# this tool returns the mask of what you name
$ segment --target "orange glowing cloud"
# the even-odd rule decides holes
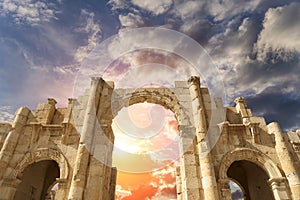
[[[178,123],[171,111],[166,109],[159,105],[144,103],[140,103],[121,110],[118,115],[114,120],[113,129],[115,136],[115,145],[113,162],[119,170],[117,175],[116,200],[167,200],[176,199],[175,170],[175,163],[178,158]],[[130,169],[132,173],[126,173],[124,169]],[[146,168],[152,170],[146,170]]]
[[[174,164],[154,172],[139,174],[132,174],[128,173],[120,172],[118,174],[117,180],[118,184],[116,188],[116,200],[147,200],[162,199],[166,199],[170,200],[172,199],[176,199],[175,171]]]

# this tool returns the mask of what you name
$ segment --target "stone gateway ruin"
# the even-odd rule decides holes
[[[230,180],[236,183],[241,187],[245,200],[300,200],[300,131],[282,132],[278,123],[274,122],[266,125],[265,118],[252,116],[251,111],[247,106],[244,98],[236,98],[234,107],[223,107],[221,99],[211,97],[207,88],[201,87],[199,77],[192,77],[186,81],[175,81],[175,88],[132,88],[114,89],[114,82],[106,81],[101,78],[93,78],[90,87],[82,97],[75,99],[70,99],[67,108],[56,108],[56,100],[50,99],[44,103],[40,103],[34,111],[23,106],[16,111],[13,123],[0,123],[0,200],[7,200],[56,199],[61,200],[65,199],[72,200],[107,200],[114,199],[117,169],[111,166],[114,138],[111,124],[118,111],[124,107],[143,102],[159,104],[172,111],[177,119],[180,138],[180,165],[176,169],[177,200],[231,200]]]

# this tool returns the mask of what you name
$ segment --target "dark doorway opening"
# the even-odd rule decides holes
[[[49,187],[50,188],[54,184],[60,173],[58,164],[54,161],[50,160],[46,160],[44,161],[40,161],[32,164],[27,167],[26,167],[21,176],[21,182],[17,188],[16,194],[15,195],[14,200],[44,200],[48,198]]]
[[[239,161],[236,161],[232,163],[227,172],[228,177],[230,178],[239,184],[243,189],[244,195],[244,199],[249,200],[255,200],[259,199],[270,200],[274,200],[274,197],[271,189],[268,183],[269,178],[265,171],[262,168],[255,164],[249,161],[243,160]]]

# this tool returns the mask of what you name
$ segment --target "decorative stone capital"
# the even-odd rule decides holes
[[[236,104],[241,103],[246,105],[246,101],[244,97],[237,97],[234,101]]]
[[[200,87],[200,77],[196,76],[191,76],[188,80],[188,82],[189,86],[194,85],[199,85]]]
[[[56,105],[57,103],[57,101],[53,98],[48,98],[47,101],[48,104],[52,105]]]
[[[218,181],[221,187],[224,188],[222,187],[226,188],[230,188],[229,183],[230,183],[230,179],[228,178],[224,179],[219,179]]]
[[[268,130],[269,134],[274,134],[275,136],[277,135],[281,135],[281,131],[282,133],[279,123],[275,122],[271,122],[271,123],[267,125]]]
[[[67,179],[57,178],[56,177],[56,181],[58,184],[58,189],[64,189],[66,187]]]
[[[71,104],[75,101],[77,100],[73,98],[68,98],[68,104]]]
[[[285,184],[286,180],[286,178],[284,177],[280,177],[276,178],[272,178],[268,180],[269,185],[273,188],[271,189],[276,189],[284,184]]]
[[[101,78],[99,77],[91,77],[91,85],[95,84],[99,84],[97,83],[99,82]]]
[[[219,179],[218,181],[220,188],[221,192],[221,196],[223,200],[227,200],[231,199],[230,181],[230,179],[228,178],[226,179]]]

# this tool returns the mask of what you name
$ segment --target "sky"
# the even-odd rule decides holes
[[[166,45],[167,37],[161,37],[148,41],[150,35],[140,34],[126,34],[126,30],[133,30],[144,27],[160,27],[172,30],[191,38],[205,50],[218,73],[218,80],[224,84],[223,91],[227,96],[223,101],[226,106],[232,105],[235,97],[244,96],[254,115],[265,117],[267,122],[278,121],[284,131],[300,128],[300,12],[300,2],[291,0],[198,0],[194,1],[178,0],[112,0],[108,1],[94,0],[53,0],[49,1],[23,0],[0,0],[0,121],[12,121],[15,110],[22,105],[34,109],[39,102],[43,102],[49,97],[56,98],[59,107],[65,106],[69,97],[73,97],[79,80],[82,74],[88,75],[95,74],[117,82],[116,87],[134,84],[127,79],[133,76],[138,83],[135,87],[153,84],[157,86],[170,86],[174,78],[187,78],[188,73],[186,60],[178,58],[178,54],[172,55],[176,50],[176,44],[170,43],[160,51],[156,50],[151,53],[140,51],[122,54],[122,49],[137,45],[137,43]],[[174,197],[174,174],[169,170],[172,165],[167,165],[166,169],[146,174],[144,180],[148,180],[153,184],[133,186],[125,182],[126,174],[119,175],[117,190],[121,199],[169,199]],[[97,64],[89,73],[88,65],[96,49],[116,34],[120,35],[117,46],[112,42],[107,50],[115,62],[103,70]],[[165,61],[150,67],[146,63],[152,63],[157,60]],[[172,179],[170,185],[165,189],[162,183]],[[137,193],[146,194],[143,190],[148,191],[147,195],[134,197]],[[133,70],[132,65],[140,66],[137,71]],[[205,77],[211,71],[205,71],[201,75]],[[217,81],[208,79],[207,84],[213,82]],[[165,50],[172,49],[171,53]],[[164,78],[169,80],[164,82]]]

